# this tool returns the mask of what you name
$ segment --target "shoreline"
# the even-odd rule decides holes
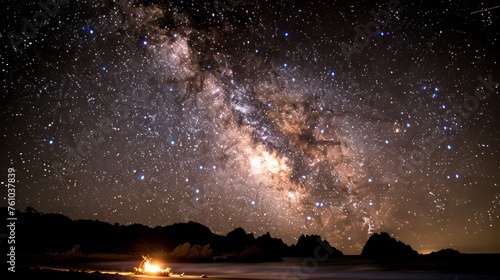
[[[311,280],[316,279],[416,279],[500,279],[500,273],[495,264],[500,262],[500,254],[479,254],[469,255],[465,254],[455,258],[435,260],[424,254],[413,260],[378,260],[370,259],[359,256],[345,256],[319,263],[315,269],[301,267],[309,273],[297,270],[305,259],[299,258],[286,258],[284,262],[254,263],[238,263],[224,262],[202,263],[168,263],[169,267],[173,267],[171,276],[161,275],[140,275],[133,273],[133,268],[139,264],[138,258],[127,255],[100,255],[100,258],[61,261],[52,259],[45,259],[41,262],[31,261],[18,266],[15,273],[22,276],[22,280],[34,277],[48,278],[53,280],[64,279],[98,280],[113,279],[118,280],[127,279],[197,278],[218,279],[289,279],[283,277],[288,275],[294,279],[298,278]],[[162,267],[168,264],[158,260]]]

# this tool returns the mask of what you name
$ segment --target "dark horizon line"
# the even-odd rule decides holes
[[[61,215],[66,217],[74,222],[79,220],[84,221],[94,221],[108,224],[112,226],[118,225],[119,226],[131,226],[136,225],[143,226],[148,228],[153,229],[157,227],[165,227],[172,226],[177,224],[181,224],[196,223],[205,227],[210,230],[211,233],[217,235],[221,237],[226,237],[230,233],[239,228],[243,229],[246,234],[253,234],[255,239],[261,236],[268,234],[272,237],[270,238],[280,239],[288,248],[296,244],[290,245],[282,240],[284,239],[279,237],[275,237],[268,231],[260,235],[255,236],[253,232],[247,232],[247,230],[240,226],[238,226],[228,231],[225,235],[214,232],[210,227],[200,222],[195,221],[191,220],[184,222],[176,222],[169,224],[165,225],[161,225],[151,226],[144,224],[136,222],[131,222],[127,224],[123,224],[116,222],[103,221],[103,220],[87,218],[73,218],[68,215],[61,212],[40,212],[33,207],[27,206],[24,211],[17,209],[14,210],[23,213],[28,213],[27,209],[31,208],[37,214],[46,215],[44,214],[53,215]],[[458,251],[462,254],[471,255],[500,255],[500,251],[489,252],[483,251]],[[450,249],[454,249],[451,247],[447,247],[445,246],[440,249],[430,250],[425,250],[429,253],[422,253],[418,250],[412,247],[418,254],[423,256],[428,255],[433,252],[437,252],[441,250]],[[322,240],[329,241],[318,234],[310,234],[302,233],[296,238],[297,242],[300,236],[319,236]],[[384,232],[388,233],[390,236],[396,239],[391,233],[382,230],[382,231],[372,233],[368,238],[376,234],[380,234]],[[341,252],[346,256],[361,256],[361,252],[357,254],[348,254]],[[2,206],[0,209],[8,209],[13,207]],[[337,247],[330,244],[335,248]]]

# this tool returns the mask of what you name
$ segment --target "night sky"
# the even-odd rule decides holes
[[[2,67],[0,181],[6,187],[8,167],[16,168],[16,208],[23,211],[28,205],[43,213],[61,213],[73,219],[92,219],[121,224],[138,223],[153,226],[196,220],[223,236],[238,226],[257,235],[269,232],[291,246],[301,234],[318,234],[346,254],[359,254],[370,234],[385,231],[423,253],[451,247],[463,252],[500,252],[500,145],[499,106],[500,10],[498,1],[282,1],[278,0],[75,1],[60,1],[45,5],[36,1],[12,2],[3,7],[2,28]]]

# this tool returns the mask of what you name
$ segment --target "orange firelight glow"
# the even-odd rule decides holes
[[[170,274],[171,270],[171,268],[162,269],[157,265],[152,264],[151,261],[152,259],[148,256],[143,256],[143,260],[140,265],[139,268],[134,267],[134,272],[137,274],[166,274],[166,275]]]
[[[151,264],[149,260],[145,262],[144,272],[148,273],[157,273],[161,271],[162,270],[159,266]]]

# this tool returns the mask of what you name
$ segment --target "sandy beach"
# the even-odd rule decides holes
[[[289,258],[282,262],[272,263],[255,263],[251,264],[239,263],[172,263],[156,262],[162,268],[170,267],[173,273],[168,276],[158,275],[137,275],[132,272],[134,267],[138,265],[137,261],[129,258],[103,259],[97,259],[74,262],[48,263],[41,265],[30,265],[19,268],[15,273],[23,279],[43,278],[48,279],[117,279],[154,279],[177,278],[203,278],[216,280],[221,279],[258,279],[265,280],[288,279],[313,280],[318,279],[349,279],[353,280],[384,279],[434,279],[438,280],[453,279],[474,279],[487,280],[500,279],[500,274],[495,268],[493,264],[500,259],[500,255],[475,255],[471,256],[465,256],[461,260],[437,261],[422,259],[409,262],[376,262],[355,256],[347,257],[320,263],[308,263],[299,258]]]

